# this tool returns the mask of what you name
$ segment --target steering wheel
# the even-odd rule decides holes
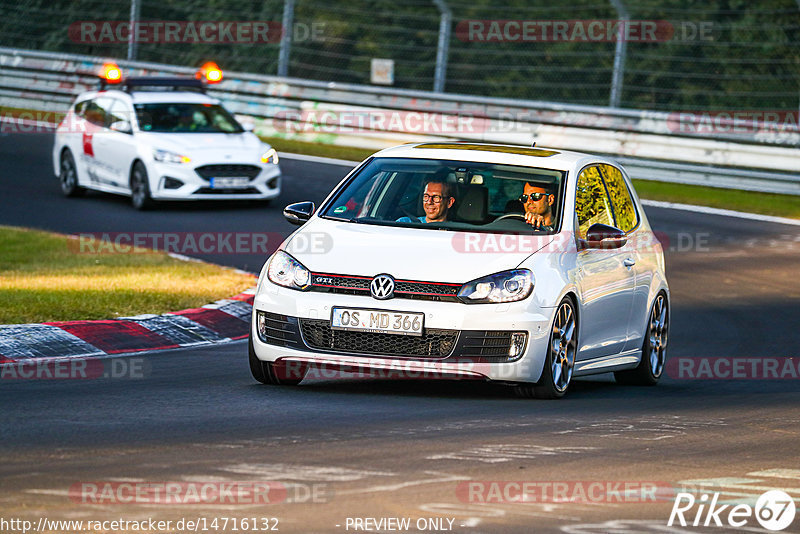
[[[506,214],[501,216],[494,220],[494,222],[496,222],[504,219],[515,218],[525,221],[525,215],[521,214],[517,214],[511,213],[513,214]]]

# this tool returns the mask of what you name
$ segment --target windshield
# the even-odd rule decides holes
[[[197,133],[240,133],[244,131],[240,124],[222,106],[214,104],[188,103],[155,103],[151,104],[136,104],[135,108],[140,130],[148,132]]]
[[[338,193],[320,214],[325,217],[354,222],[391,226],[407,226],[428,229],[449,229],[463,231],[552,233],[558,229],[563,185],[565,172],[539,168],[461,161],[418,159],[376,158],[363,167]]]

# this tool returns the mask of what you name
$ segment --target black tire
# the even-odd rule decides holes
[[[82,196],[86,190],[82,187],[78,185],[77,169],[71,151],[67,149],[63,151],[60,159],[59,180],[62,193],[67,197],[73,197]]]
[[[662,292],[657,295],[648,314],[647,330],[644,337],[641,357],[638,366],[634,369],[614,373],[615,379],[619,384],[641,386],[655,386],[662,375],[666,360],[666,353],[669,330],[669,304],[666,294]]]
[[[254,379],[262,384],[273,385],[296,386],[303,380],[307,371],[307,366],[292,367],[290,370],[283,366],[276,366],[270,362],[265,362],[258,359],[253,346],[252,333],[248,337],[248,350],[249,362],[251,373]]]
[[[560,303],[555,313],[550,335],[545,365],[540,380],[534,384],[521,384],[516,387],[517,396],[528,398],[549,399],[557,399],[563,397],[567,392],[571,381],[577,350],[578,319],[573,301],[570,297],[565,297]]]
[[[149,209],[154,206],[154,202],[151,196],[147,172],[145,166],[141,162],[137,161],[132,168],[130,181],[131,193],[131,200],[134,208],[141,211]]]

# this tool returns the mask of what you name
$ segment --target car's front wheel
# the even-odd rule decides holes
[[[153,207],[154,202],[151,196],[147,171],[145,167],[141,162],[137,161],[134,165],[132,170],[130,183],[132,204],[135,209],[140,210],[145,210]]]
[[[85,189],[78,185],[78,181],[77,170],[74,159],[70,150],[66,150],[61,154],[60,163],[59,179],[62,192],[66,197],[72,197],[79,196],[85,193]]]
[[[288,367],[283,366],[279,367],[270,362],[266,362],[257,358],[254,348],[251,333],[248,339],[248,348],[249,362],[251,373],[254,379],[263,384],[274,385],[283,385],[292,386],[297,385],[302,381],[305,376],[307,369],[305,365]]]
[[[523,384],[516,387],[517,395],[524,397],[532,397],[544,399],[555,399],[563,397],[566,393],[570,384],[573,372],[577,350],[577,343],[578,323],[573,302],[569,297],[565,297],[558,306],[554,319],[549,340],[548,352],[540,380],[535,384]]]
[[[626,385],[632,385],[651,386],[656,385],[664,370],[669,329],[669,305],[666,294],[662,292],[655,299],[650,312],[647,329],[643,343],[641,358],[638,366],[634,369],[615,373],[615,378],[618,383]]]

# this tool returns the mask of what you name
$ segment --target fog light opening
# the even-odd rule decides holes
[[[183,182],[175,178],[169,177],[164,177],[163,182],[163,186],[162,184],[163,189],[172,189],[170,190],[178,189],[184,185]]]
[[[268,188],[273,189],[275,189],[278,185],[279,179],[280,178],[276,177],[272,179],[267,183]]]
[[[267,337],[266,332],[267,328],[266,321],[266,314],[261,311],[257,311],[257,331],[259,339],[263,342],[266,342]]]
[[[511,341],[509,347],[508,355],[510,359],[516,358],[522,355],[526,344],[527,337],[527,333],[512,333],[511,337]]]

